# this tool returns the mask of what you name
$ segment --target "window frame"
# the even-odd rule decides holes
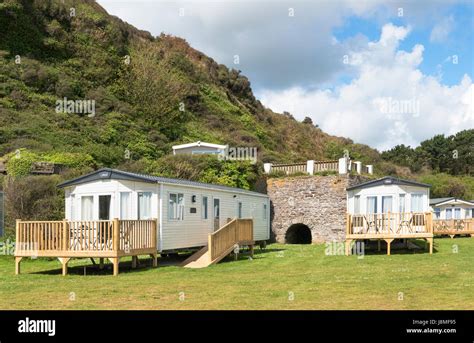
[[[171,221],[182,221],[184,220],[185,200],[184,193],[176,192],[168,192],[168,220]],[[171,217],[170,208],[171,200],[171,196],[173,195],[177,196],[176,197],[176,202],[175,202],[177,209],[176,207],[176,217]],[[180,198],[182,201],[181,205],[180,203]],[[173,215],[174,213],[175,211],[173,211]]]
[[[209,220],[208,209],[209,211],[209,196],[205,195],[202,195],[201,198],[201,219],[205,220]],[[206,199],[206,201],[203,200]],[[203,205],[206,204],[206,206]]]

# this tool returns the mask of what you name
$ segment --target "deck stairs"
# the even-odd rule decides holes
[[[252,255],[254,242],[253,239],[253,223],[252,219],[233,219],[216,231],[208,235],[208,244],[182,262],[181,266],[188,268],[203,268],[213,264],[216,264],[235,250],[243,246],[249,246]]]

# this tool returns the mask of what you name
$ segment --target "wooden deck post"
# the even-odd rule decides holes
[[[20,274],[20,267],[21,261],[23,257],[20,257],[16,256],[15,259],[15,274],[18,275]]]
[[[351,218],[351,217],[349,213],[346,213],[346,237],[350,234],[350,230],[351,222],[350,224]]]
[[[153,219],[152,228],[152,244],[155,249],[156,251],[157,249],[157,233],[158,227],[157,223],[158,219],[156,218]]]
[[[104,258],[99,258],[99,268],[100,270],[104,269]]]
[[[385,240],[387,244],[387,255],[390,255],[391,253],[391,242],[394,240],[392,239],[385,239]]]
[[[254,255],[254,246],[253,244],[249,246],[250,253],[250,257],[252,257],[253,259]]]
[[[63,251],[67,251],[68,247],[69,237],[68,223],[66,219],[65,218],[62,222],[62,235],[63,239],[62,244],[62,249]]]
[[[433,238],[428,238],[427,240],[429,244],[429,253],[432,254],[433,252]]]
[[[132,269],[136,269],[137,265],[137,263],[138,257],[136,256],[132,256]]]
[[[118,257],[114,257],[113,259],[112,257],[113,269],[113,274],[114,276],[118,276],[119,272],[119,259]]]
[[[71,258],[64,258],[58,257],[58,260],[61,262],[62,266],[62,275],[65,276],[67,275],[67,267],[68,269],[67,265],[70,259]]]
[[[348,240],[346,240],[345,245],[345,252],[346,256],[349,256],[351,253],[351,248],[352,240],[350,239]]]
[[[379,253],[381,250],[381,240],[379,240],[381,239],[377,240],[377,246],[378,244],[377,249]]]
[[[157,253],[153,253],[155,254],[150,254],[150,256],[152,259],[152,267],[157,267],[158,263],[157,258]]]
[[[17,254],[20,249],[19,248],[21,247],[20,230],[20,224],[21,220],[20,219],[16,219],[16,233],[15,250],[15,254]]]
[[[113,221],[113,249],[115,254],[119,254],[118,253],[120,246],[120,223],[118,218],[114,218]]]
[[[212,262],[213,258],[213,253],[212,242],[213,242],[212,238],[212,234],[208,234],[208,253],[211,260]]]

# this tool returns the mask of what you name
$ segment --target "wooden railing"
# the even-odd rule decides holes
[[[123,220],[119,222],[121,235],[120,236],[120,243],[119,250],[124,251],[134,251],[139,250],[146,249],[152,246],[156,247],[157,234],[156,225],[156,221],[150,220]]]
[[[380,236],[414,236],[426,234],[433,234],[433,225],[431,212],[423,213],[409,213],[404,213],[356,214],[347,214],[347,225],[346,234],[355,236],[360,235],[371,236],[375,237]]]
[[[233,219],[218,230],[210,234],[208,238],[208,245],[210,260],[213,261],[224,254],[228,253],[237,243],[238,245],[245,244],[253,244],[253,219]]]
[[[433,230],[434,234],[441,235],[445,234],[446,235],[469,234],[474,235],[474,218],[467,218],[465,219],[433,219]]]
[[[17,221],[16,234],[16,247],[15,256],[21,256],[84,257],[92,256],[99,257],[113,257],[156,252],[156,220],[115,220],[109,221]]]

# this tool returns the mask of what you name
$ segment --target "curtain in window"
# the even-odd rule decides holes
[[[120,195],[120,219],[124,220],[131,219],[130,217],[131,213],[131,196],[130,192],[121,192]]]
[[[446,209],[446,218],[447,220],[452,219],[452,209]]]
[[[360,196],[358,195],[354,197],[354,214],[360,214]]]
[[[150,219],[151,217],[151,197],[152,193],[150,192],[144,192],[138,194],[138,200],[139,200],[138,204],[139,214],[139,218],[137,219],[144,219],[142,220]]]
[[[370,213],[377,213],[377,197],[367,197],[367,212]]]
[[[414,212],[423,212],[423,195],[419,194],[412,194],[411,199],[411,211]]]
[[[169,194],[169,200],[168,209],[169,219],[176,219],[177,217],[177,195],[175,194]]]
[[[399,213],[404,213],[406,208],[405,205],[405,194],[399,194]]]
[[[392,207],[392,196],[382,196],[382,212],[384,213],[393,212]]]
[[[459,208],[455,208],[454,213],[455,220],[456,219],[461,219],[461,209]]]
[[[465,216],[466,220],[468,218],[472,218],[471,216],[472,212],[472,209],[465,209]]]
[[[81,198],[81,220],[93,220],[93,196],[84,196],[82,197]]]
[[[184,218],[184,195],[182,194],[178,194],[178,219],[183,220]]]

